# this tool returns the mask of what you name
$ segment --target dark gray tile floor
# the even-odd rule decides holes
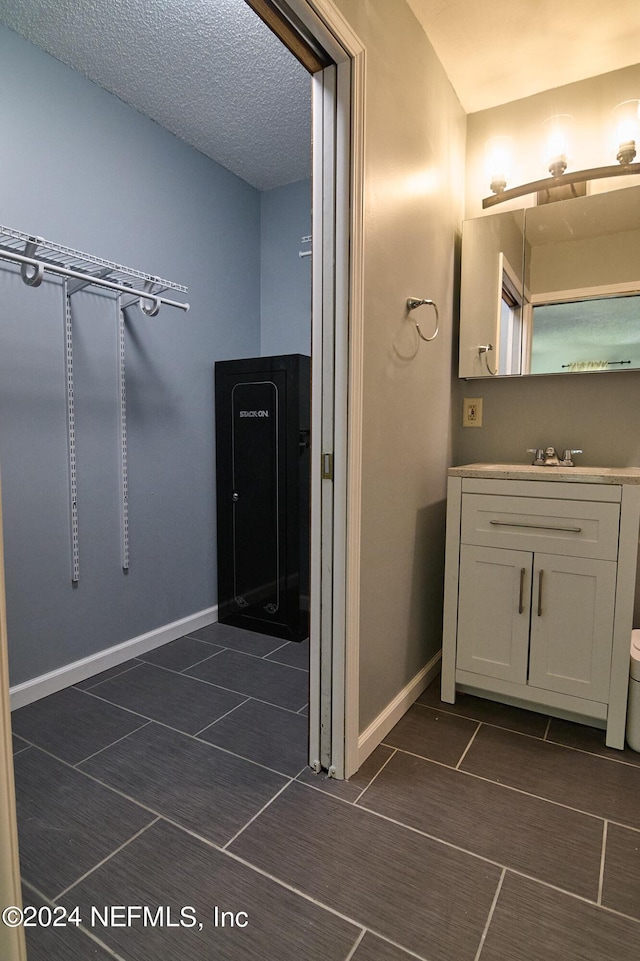
[[[253,697],[296,712],[302,709],[308,701],[308,672],[263,658],[233,650],[226,650],[213,657],[208,658],[185,672],[189,677],[194,677],[220,686],[230,691],[246,693]]]
[[[640,754],[607,750],[600,731],[463,695],[454,706],[440,703],[436,681],[347,783],[313,774],[306,764],[307,647],[215,624],[14,713],[14,749],[25,904],[78,911],[83,926],[28,929],[29,961],[209,961],[410,961],[636,961],[640,935]]]
[[[14,712],[12,723],[14,733],[65,761],[75,764],[148,723],[144,717],[100,700],[83,691],[72,688],[68,688]]]
[[[201,732],[199,738],[293,777],[299,773],[306,760],[308,737],[308,719],[285,709],[253,699],[248,699],[233,711]]]
[[[28,945],[28,961],[49,961],[53,958],[68,961],[113,961],[113,955],[94,941],[89,934],[77,930],[74,925],[51,928],[43,925],[29,928]],[[33,891],[25,887],[23,891],[23,904],[46,910],[49,906],[43,899],[35,895]]]
[[[85,693],[89,696],[96,697],[175,728],[188,734],[195,734],[242,703],[246,698],[241,694],[195,681],[181,673],[142,662],[132,670],[105,681]],[[211,660],[222,655],[212,655]]]

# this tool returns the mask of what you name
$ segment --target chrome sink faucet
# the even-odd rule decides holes
[[[535,454],[534,458],[532,462],[533,466],[559,466],[570,467],[574,466],[574,462],[572,458],[573,454],[582,454],[584,450],[576,449],[565,449],[561,459],[553,446],[545,449],[538,448],[536,449],[527,449],[527,452]]]

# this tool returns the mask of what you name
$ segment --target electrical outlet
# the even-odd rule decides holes
[[[482,427],[483,398],[464,398],[463,403],[463,419],[462,421],[463,427]]]

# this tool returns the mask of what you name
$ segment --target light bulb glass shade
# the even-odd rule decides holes
[[[544,136],[544,159],[547,167],[552,176],[556,177],[562,175],[568,166],[570,154],[570,145],[573,116],[566,114],[559,114],[547,118],[542,125]]]
[[[511,136],[495,136],[486,141],[484,153],[485,174],[493,193],[497,194],[503,192],[512,174],[512,161],[513,151],[512,146],[513,142]]]
[[[616,140],[617,160],[622,164],[630,164],[636,156],[636,146],[640,136],[640,100],[628,100],[617,105],[613,110],[616,133]]]

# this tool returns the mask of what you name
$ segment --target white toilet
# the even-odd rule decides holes
[[[627,745],[636,752],[640,752],[640,630],[633,630],[631,638],[630,663],[630,674],[626,734]]]

